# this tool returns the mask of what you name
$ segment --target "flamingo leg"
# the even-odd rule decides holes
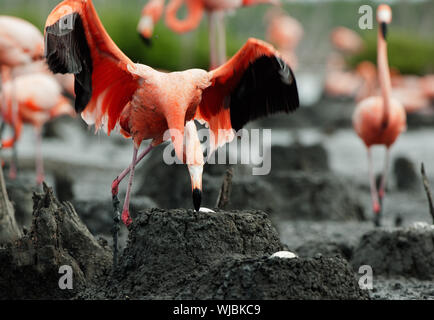
[[[380,217],[383,211],[383,202],[386,191],[387,186],[387,182],[389,167],[390,151],[389,147],[386,147],[384,168],[382,174],[381,181],[379,191],[378,193],[380,206],[380,211],[379,215]]]
[[[217,41],[216,43],[217,36],[217,19],[216,12],[210,12],[209,15],[209,39],[210,61],[210,69],[215,69],[218,65]]]
[[[373,165],[371,149],[369,147],[367,151],[368,157],[369,176],[370,184],[371,196],[373,212],[374,212],[374,221],[377,227],[379,224],[379,220],[380,222],[379,216],[381,209],[378,197],[377,189],[376,184],[375,177],[373,169]]]
[[[133,171],[135,167],[153,148],[151,143],[148,148],[142,152],[138,157],[137,154],[138,149],[134,148],[133,161],[131,165],[122,172],[119,176],[115,178],[112,184],[112,196],[114,216],[113,239],[113,247],[114,251],[113,260],[114,268],[117,264],[118,248],[118,234],[120,227],[119,225],[121,218],[119,207],[120,202],[118,198],[118,188],[119,184],[128,174],[133,168]],[[129,203],[129,193],[132,190],[129,184],[129,191],[127,189],[128,201]],[[130,181],[132,186],[132,180],[133,178],[130,174]],[[124,212],[125,210],[123,210],[122,218],[123,220]],[[125,221],[124,219],[124,224],[128,225]],[[123,208],[125,209],[125,204]],[[128,213],[128,218],[130,219]],[[128,210],[128,204],[127,207]]]
[[[15,180],[17,176],[18,170],[18,164],[17,166],[18,160],[16,144],[14,144],[12,148],[12,158],[10,164],[9,174],[9,178],[12,180]]]
[[[16,90],[14,80],[14,71],[15,70],[11,69],[10,76],[10,80],[12,85],[11,88],[11,92],[12,114],[12,123],[14,124],[17,122],[18,112],[18,101],[15,99],[16,95]],[[13,154],[12,155],[12,160],[10,166],[9,174],[9,178],[13,180],[16,179],[18,170],[18,159],[16,147],[16,146],[15,142],[12,149]],[[14,125],[13,127],[15,137],[16,135],[16,129]]]
[[[225,15],[223,11],[219,11],[216,13],[217,27],[216,41],[217,43],[217,51],[218,67],[226,62],[226,43],[225,22]]]
[[[209,33],[210,55],[210,68],[214,69],[226,62],[226,38],[224,20],[225,15],[223,11],[213,11],[209,13]]]
[[[40,186],[44,180],[44,168],[43,164],[42,147],[42,136],[40,127],[35,129],[36,137],[36,161],[37,185]]]

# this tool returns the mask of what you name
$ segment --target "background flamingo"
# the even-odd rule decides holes
[[[298,60],[295,51],[304,33],[302,25],[294,18],[288,15],[280,8],[273,8],[267,13],[266,20],[268,21],[267,34],[267,39],[270,43],[274,44],[279,51],[284,56],[286,60],[293,69],[296,69],[298,65]]]
[[[226,61],[226,44],[224,20],[225,11],[236,9],[242,6],[248,6],[265,3],[278,4],[279,0],[226,0],[222,1],[210,0],[170,0],[166,8],[165,20],[168,27],[174,31],[180,33],[190,32],[198,27],[206,10],[209,16],[210,65],[212,69],[222,64]],[[156,23],[155,17],[159,17],[157,13],[161,13],[165,1],[151,0],[142,11],[146,14],[143,14],[139,24],[139,31],[143,38],[152,35],[153,27],[150,22]],[[178,19],[177,14],[183,4],[187,5],[188,14],[186,18],[182,20]],[[151,19],[146,17],[152,17]]]
[[[190,159],[200,143],[191,124],[185,127],[193,119],[207,122],[214,138],[211,142],[212,151],[234,138],[233,129],[238,130],[251,120],[277,112],[290,112],[299,106],[296,83],[292,72],[271,46],[253,38],[226,64],[211,72],[197,69],[171,73],[159,72],[145,65],[135,64],[121,52],[106,32],[91,1],[66,0],[59,4],[48,17],[46,24],[46,57],[51,70],[55,72],[75,74],[76,84],[75,91],[77,95],[75,108],[88,124],[94,124],[97,130],[102,127],[109,133],[118,125],[124,137],[131,137],[134,143],[132,164],[113,181],[112,192],[116,214],[115,222],[119,222],[117,197],[119,184],[126,175],[130,174],[121,220],[127,225],[131,223],[129,204],[135,166],[154,147],[166,140],[172,140],[176,155],[182,162],[188,165],[192,183],[194,208],[200,210],[203,159]],[[153,141],[139,156],[138,151],[142,141],[148,139]],[[115,262],[117,258],[117,230],[115,227],[114,238]],[[61,23],[66,20],[72,22],[72,29],[65,30]],[[188,141],[184,142],[184,134]]]
[[[14,78],[14,67],[21,66],[43,58],[43,35],[37,28],[30,23],[22,19],[9,16],[0,16],[0,90],[2,90],[2,83],[8,78]],[[12,111],[11,115],[13,122],[17,121],[18,106],[16,102],[12,101]],[[13,159],[11,163],[11,172],[13,178],[15,176],[16,168],[16,150],[14,146],[13,151]],[[0,102],[5,109],[6,102],[3,98]],[[6,123],[1,123],[1,130],[2,132]]]
[[[23,124],[29,124],[33,126],[35,130],[36,144],[36,159],[37,183],[42,184],[44,177],[43,162],[41,148],[41,131],[44,124],[52,119],[62,115],[73,115],[73,109],[68,100],[62,96],[62,89],[54,77],[50,75],[42,73],[32,73],[18,76],[14,79],[5,82],[1,93],[2,99],[6,102],[1,109],[1,115],[4,122],[14,128],[14,133],[12,138],[6,140],[2,140],[2,148],[9,148],[13,147],[20,137]],[[13,104],[15,101],[18,106],[18,113],[14,117]],[[12,171],[12,177],[17,173]]]
[[[159,21],[163,13],[164,9],[165,0],[149,0],[147,4],[144,7],[142,11],[140,20],[137,29],[141,37],[147,45],[151,45],[151,39],[154,29],[155,24]]]
[[[382,96],[378,96],[370,97],[361,101],[357,106],[353,115],[353,125],[356,132],[363,141],[367,147],[370,185],[373,210],[375,215],[375,224],[380,226],[380,218],[386,186],[387,178],[390,148],[399,136],[406,128],[406,114],[404,109],[400,102],[395,99],[391,98],[391,83],[388,63],[386,38],[387,26],[392,21],[392,12],[390,6],[382,4],[377,8],[377,20],[380,26],[378,29],[378,62],[377,60],[379,82],[380,82]],[[379,191],[377,189],[373,169],[371,150],[372,145],[384,145],[386,148],[385,164]]]

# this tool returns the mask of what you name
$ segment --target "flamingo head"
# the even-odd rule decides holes
[[[386,39],[387,33],[387,25],[391,23],[392,19],[392,12],[391,7],[385,4],[381,4],[377,9],[377,21],[380,25],[381,31],[382,34],[384,39]]]
[[[153,34],[154,28],[154,22],[151,16],[147,15],[143,15],[140,20],[138,25],[137,30],[140,36],[146,45],[149,46],[151,45],[151,38]]]
[[[191,177],[192,190],[193,202],[194,207],[197,212],[200,210],[202,194],[202,181],[203,165],[188,165],[188,169]]]

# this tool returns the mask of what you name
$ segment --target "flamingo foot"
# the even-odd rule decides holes
[[[11,165],[11,167],[9,171],[9,179],[14,180],[17,178],[17,170],[15,166],[13,165]]]
[[[44,175],[38,175],[36,181],[38,186],[41,185],[43,184],[41,183],[43,183],[45,179]]]
[[[122,213],[122,220],[123,222],[127,227],[131,225],[132,221],[131,217],[130,216],[129,211],[128,209],[124,209]]]
[[[111,189],[112,191],[112,196],[117,198],[117,197],[119,190],[119,184],[120,182],[119,177],[116,177],[112,183]],[[117,200],[118,202],[120,201],[118,200]]]
[[[379,203],[375,203],[373,204],[374,218],[374,223],[376,227],[380,227],[381,225],[381,207]]]

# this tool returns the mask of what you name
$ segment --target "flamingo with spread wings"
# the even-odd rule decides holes
[[[240,51],[225,64],[210,72],[198,69],[167,73],[159,72],[146,65],[134,64],[115,44],[102,25],[91,0],[67,0],[60,3],[47,18],[45,33],[47,62],[54,73],[71,73],[75,75],[76,110],[88,124],[94,124],[97,129],[103,128],[108,134],[117,127],[123,135],[133,139],[133,157],[131,165],[114,180],[112,186],[113,201],[116,209],[119,183],[130,173],[129,181],[121,218],[126,225],[130,224],[129,206],[130,194],[136,165],[153,148],[167,139],[172,141],[177,157],[187,165],[191,176],[194,208],[200,210],[203,162],[203,155],[199,151],[200,145],[193,119],[206,122],[213,134],[211,145],[214,150],[234,138],[234,130],[239,130],[249,121],[274,113],[295,111],[299,105],[296,81],[292,71],[272,46],[259,40],[249,39]],[[143,141],[148,139],[152,142],[139,156],[138,151]]]

